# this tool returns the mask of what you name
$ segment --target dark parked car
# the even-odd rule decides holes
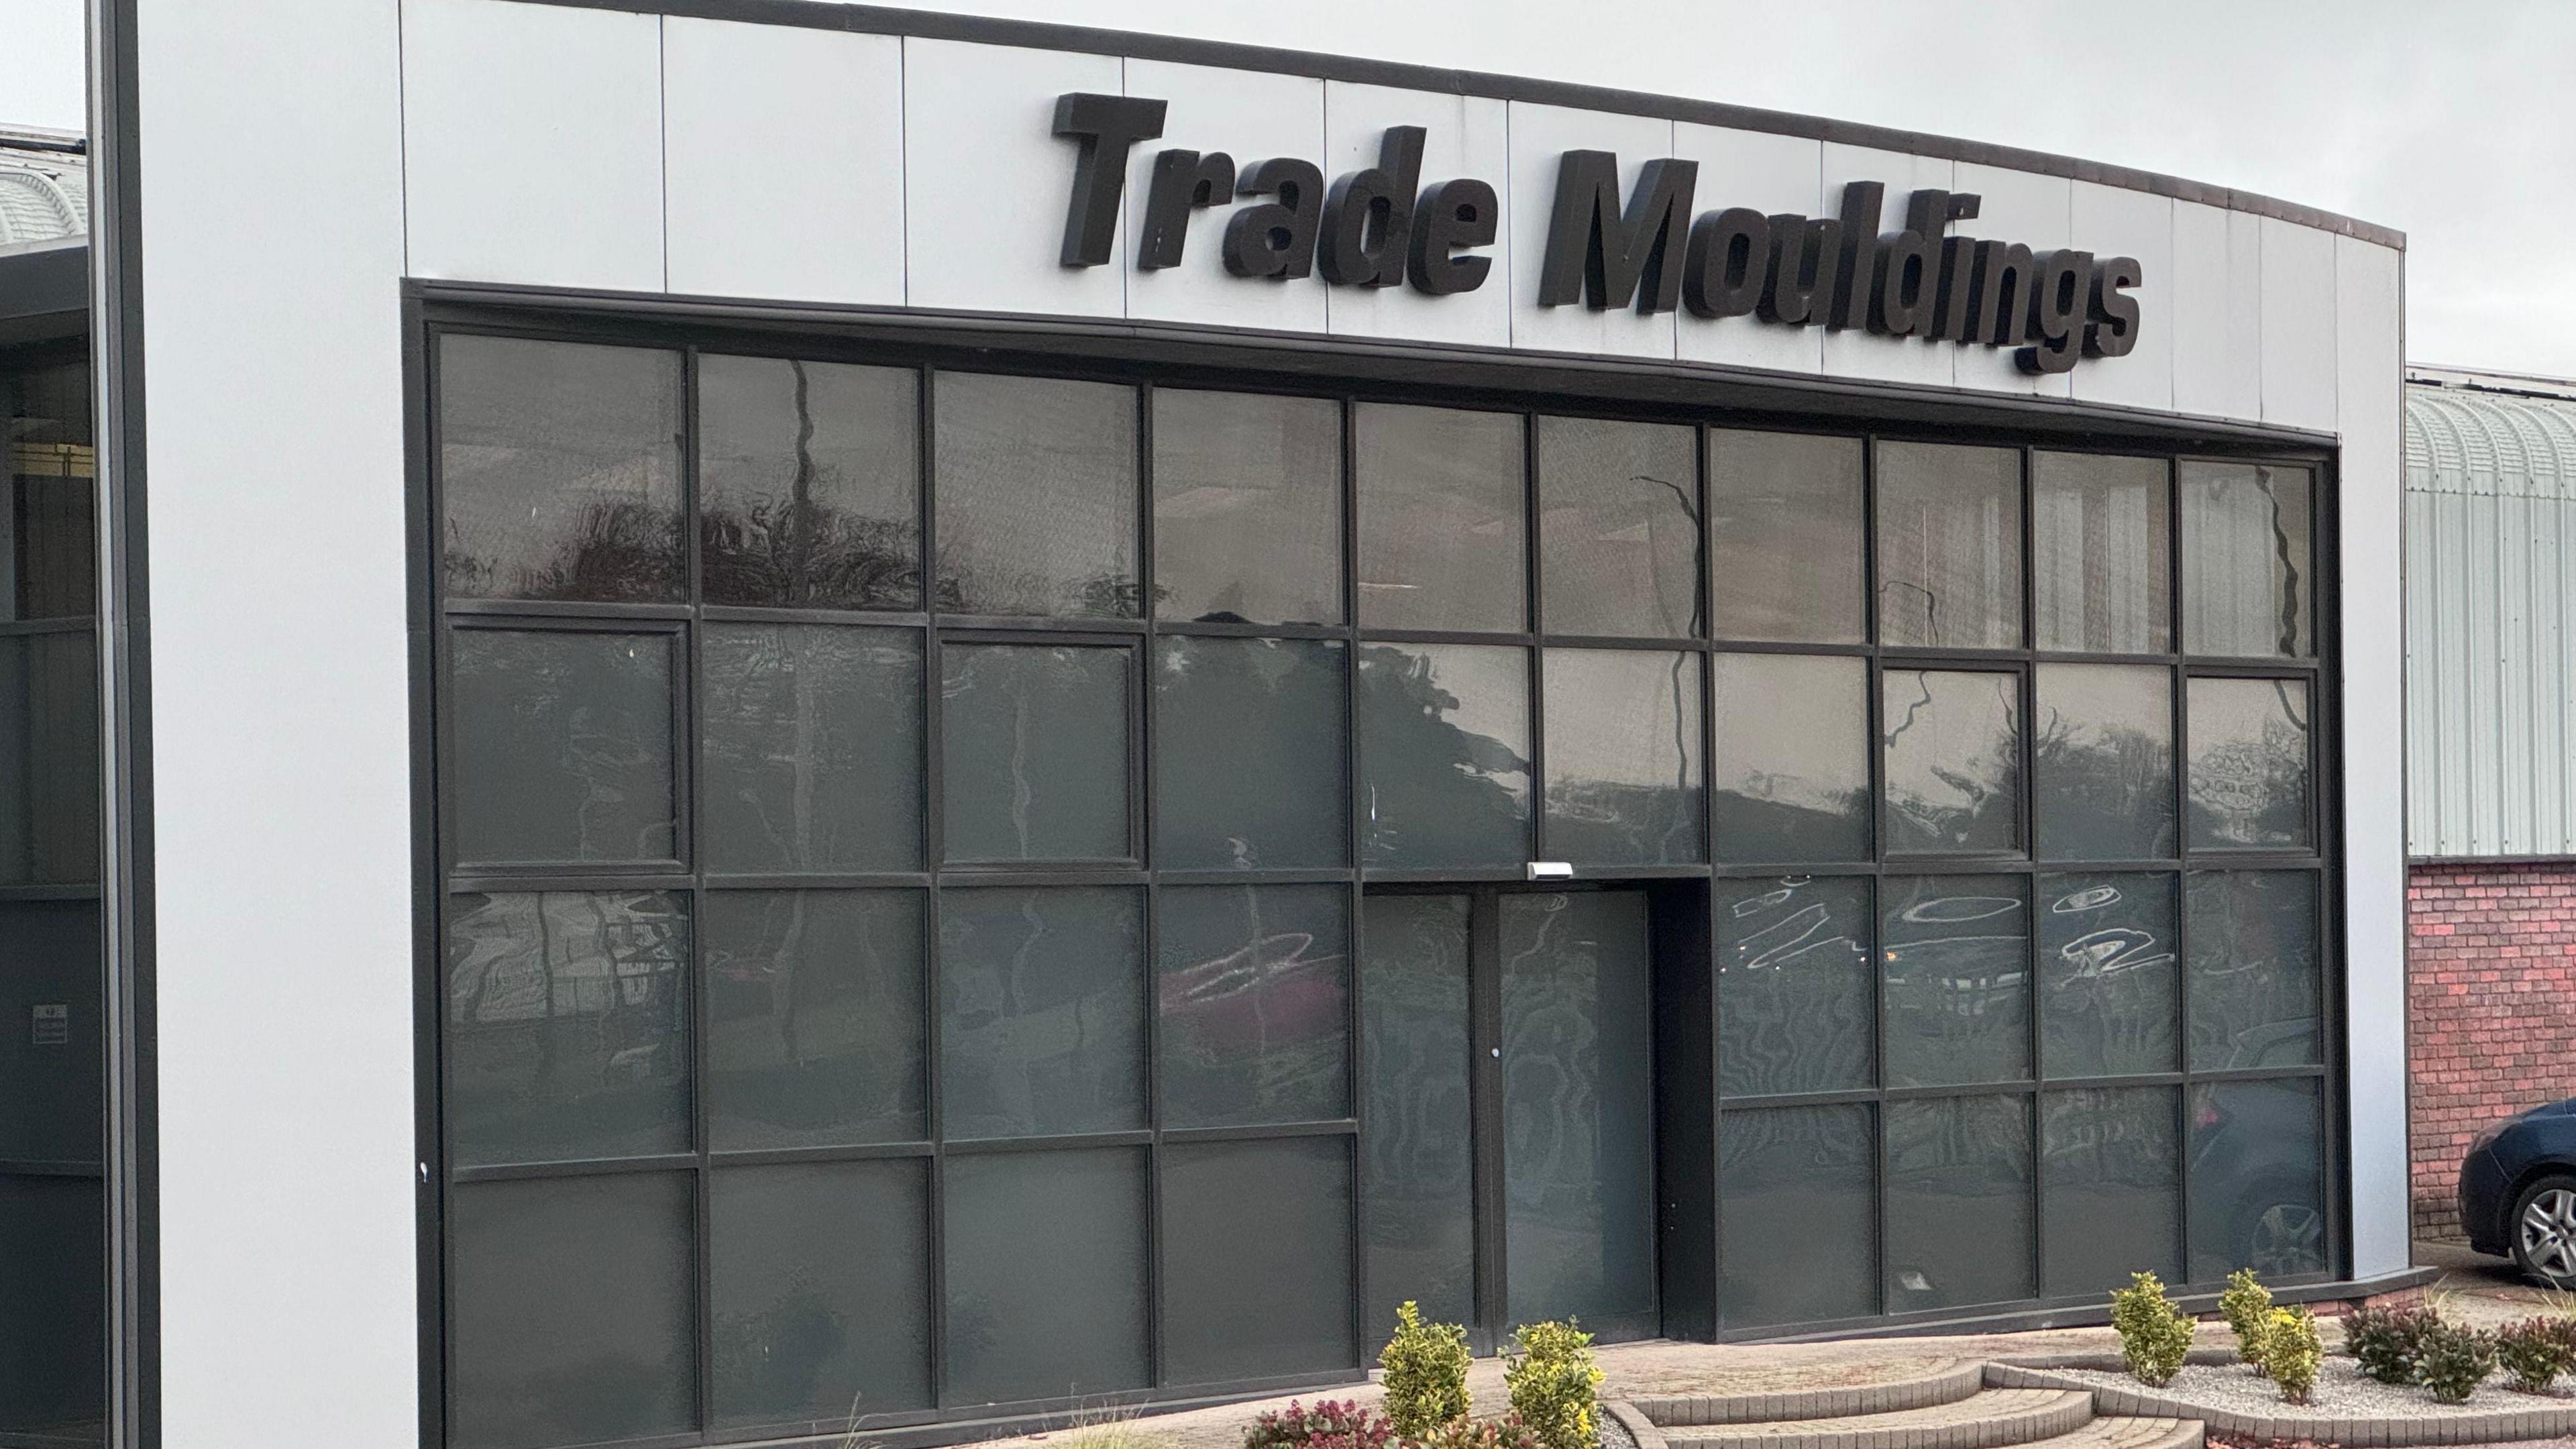
[[[2461,1219],[2473,1249],[2511,1257],[2525,1274],[2556,1289],[2576,1290],[2576,1098],[2527,1111],[2482,1134],[2472,1146],[2461,1168],[2458,1190]]]

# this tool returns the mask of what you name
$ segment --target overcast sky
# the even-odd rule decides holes
[[[1823,115],[2058,152],[2252,190],[2393,226],[2408,234],[2408,350],[2412,360],[2576,376],[2576,124],[2566,114],[2576,72],[2576,0],[2159,0],[2144,5],[2051,0],[1908,3],[1903,0],[1035,0],[941,0],[940,8],[1349,53],[1662,92]],[[81,120],[79,0],[0,0],[0,120],[76,129]]]

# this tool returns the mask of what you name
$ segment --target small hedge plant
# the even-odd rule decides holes
[[[2498,1350],[2495,1336],[2487,1332],[2441,1322],[2437,1316],[2421,1336],[2417,1358],[2417,1377],[2436,1399],[2446,1403],[2464,1403],[2496,1369]]]
[[[2314,1316],[2306,1306],[2267,1309],[2254,1333],[2262,1371],[2278,1385],[2283,1399],[2291,1404],[2308,1404],[2324,1354]]]
[[[1293,1400],[1285,1410],[1262,1412],[1244,1438],[1244,1449],[1386,1449],[1394,1437],[1394,1427],[1385,1414],[1363,1408],[1355,1401],[1320,1401],[1310,1410]]]
[[[1598,1433],[1594,1415],[1598,1387],[1604,1377],[1590,1350],[1592,1336],[1580,1331],[1574,1319],[1525,1325],[1515,1331],[1519,1352],[1510,1357],[1504,1372],[1512,1413],[1536,1436],[1543,1449],[1597,1449]]]
[[[2191,1345],[2196,1323],[2170,1301],[2159,1278],[2150,1271],[2132,1274],[2132,1287],[2115,1291],[2112,1298],[2112,1323],[2120,1338],[2123,1354],[2131,1373],[2142,1383],[2156,1388],[2168,1384],[2183,1365]]]
[[[2272,1296],[2249,1267],[2231,1274],[2219,1299],[2219,1308],[2234,1334],[2240,1359],[2257,1375],[2269,1376],[2261,1338],[2270,1321],[2269,1316],[2273,1310]]]
[[[2576,1317],[2545,1316],[2526,1319],[2501,1328],[2496,1335],[2497,1360],[2511,1380],[2510,1388],[2529,1394],[2548,1394],[2556,1377],[2576,1365]]]
[[[2418,1382],[2418,1363],[2424,1336],[2440,1322],[2432,1310],[2416,1306],[2364,1307],[2353,1310],[2344,1319],[2346,1349],[2356,1358],[2363,1373],[2384,1384],[2403,1385]]]
[[[1462,1418],[1441,1425],[1420,1442],[1421,1449],[1545,1449],[1538,1435],[1515,1415],[1508,1415],[1498,1420],[1478,1422]]]
[[[1464,1327],[1445,1323],[1423,1324],[1415,1301],[1400,1304],[1396,1331],[1381,1353],[1386,1411],[1395,1433],[1407,1440],[1429,1440],[1436,1430],[1466,1420],[1470,1408],[1467,1383],[1470,1355]]]

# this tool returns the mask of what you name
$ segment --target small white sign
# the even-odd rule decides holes
[[[39,1003],[31,1007],[32,1037],[33,1045],[39,1047],[67,1045],[69,1005],[61,1003]]]

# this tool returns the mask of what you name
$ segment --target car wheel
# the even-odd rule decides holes
[[[2517,1199],[2508,1227],[2514,1261],[2525,1273],[2552,1288],[2576,1291],[2576,1177],[2557,1176],[2542,1179],[2524,1190]]]
[[[2312,1203],[2282,1202],[2265,1207],[2249,1225],[2238,1261],[2266,1279],[2317,1272],[2325,1265],[2324,1219]]]

